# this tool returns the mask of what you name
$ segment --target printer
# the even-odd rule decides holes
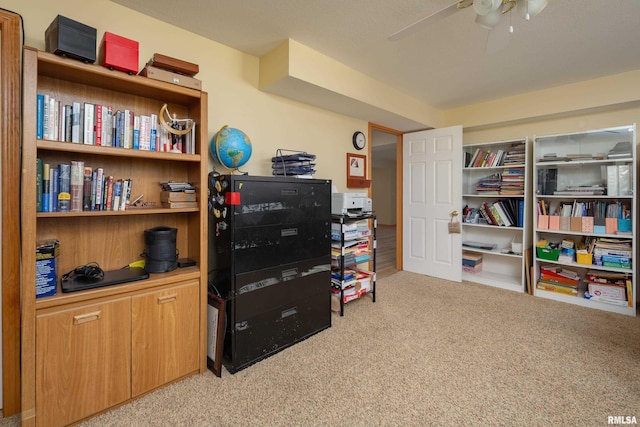
[[[367,193],[362,193],[352,192],[342,193],[334,192],[332,195],[331,206],[333,215],[339,215],[358,216],[360,215],[372,212],[372,203],[371,199],[367,197]]]

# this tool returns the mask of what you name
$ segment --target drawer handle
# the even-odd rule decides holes
[[[292,307],[292,308],[285,310],[281,312],[281,318],[283,319],[290,316],[297,314],[297,307]]]
[[[281,276],[284,280],[285,279],[296,276],[298,273],[298,268],[294,268],[296,267],[290,269],[284,270],[281,272]]]
[[[172,294],[170,295],[169,295],[158,297],[157,302],[158,304],[162,304],[176,301],[177,298],[177,294]]]
[[[287,237],[296,236],[298,233],[298,229],[296,228],[291,228],[289,229],[282,229],[281,232],[281,237]]]
[[[285,188],[281,190],[281,195],[288,196],[297,196],[298,194],[298,189],[292,188]]]
[[[73,324],[76,325],[93,321],[98,321],[101,317],[101,310],[93,312],[92,312],[80,315],[77,315],[73,317]]]

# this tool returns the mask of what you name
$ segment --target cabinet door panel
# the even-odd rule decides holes
[[[132,298],[132,395],[136,396],[198,369],[198,345],[199,333],[198,310],[198,282],[193,282],[188,284],[137,296]]]
[[[57,311],[37,316],[36,331],[36,410],[38,424],[57,425],[66,425],[122,402],[130,398],[130,361],[131,347],[130,298],[124,298],[107,303],[90,305],[84,307]]]

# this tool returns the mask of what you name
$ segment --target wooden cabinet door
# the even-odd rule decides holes
[[[195,281],[167,289],[132,297],[132,395],[136,396],[171,381],[198,370],[199,308],[199,283]]]
[[[38,425],[66,425],[130,399],[131,316],[131,299],[127,297],[108,302],[64,309],[48,310],[37,314],[36,327],[36,411]]]

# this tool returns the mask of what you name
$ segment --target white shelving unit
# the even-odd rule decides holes
[[[637,304],[637,286],[636,282],[637,248],[637,158],[636,125],[616,127],[589,131],[554,135],[538,136],[534,138],[534,194],[532,206],[534,225],[533,242],[547,241],[552,244],[560,243],[565,239],[578,243],[606,239],[616,242],[626,241],[630,243],[630,265],[619,267],[603,265],[596,253],[580,254],[580,264],[575,256],[570,260],[570,254],[557,260],[554,255],[535,253],[533,267],[534,295],[559,301],[612,312],[635,316]],[[622,273],[631,280],[630,289],[625,289],[628,301],[606,302],[589,299],[587,278],[590,272],[604,274],[612,272]],[[580,276],[577,295],[565,294],[538,287],[541,266],[553,266],[577,272]],[[617,210],[627,212],[623,228],[614,215],[613,227],[606,227],[606,213],[602,214],[598,207],[616,206]],[[571,206],[572,216],[562,215],[562,206]],[[580,204],[586,206],[582,211],[576,208]]]
[[[530,162],[530,151],[528,139],[523,138],[467,145],[463,146],[464,159],[463,178],[463,206],[471,212],[468,216],[463,211],[462,220],[462,250],[482,255],[482,270],[472,273],[463,269],[462,279],[474,282],[520,292],[524,292],[527,288],[525,259],[531,245],[529,229],[530,223],[531,178],[528,166]],[[512,207],[511,225],[495,225],[479,209],[501,203]],[[490,249],[466,246],[470,243],[495,246]],[[493,176],[498,180],[482,185],[484,179]],[[514,246],[519,246],[519,251],[513,251]]]

